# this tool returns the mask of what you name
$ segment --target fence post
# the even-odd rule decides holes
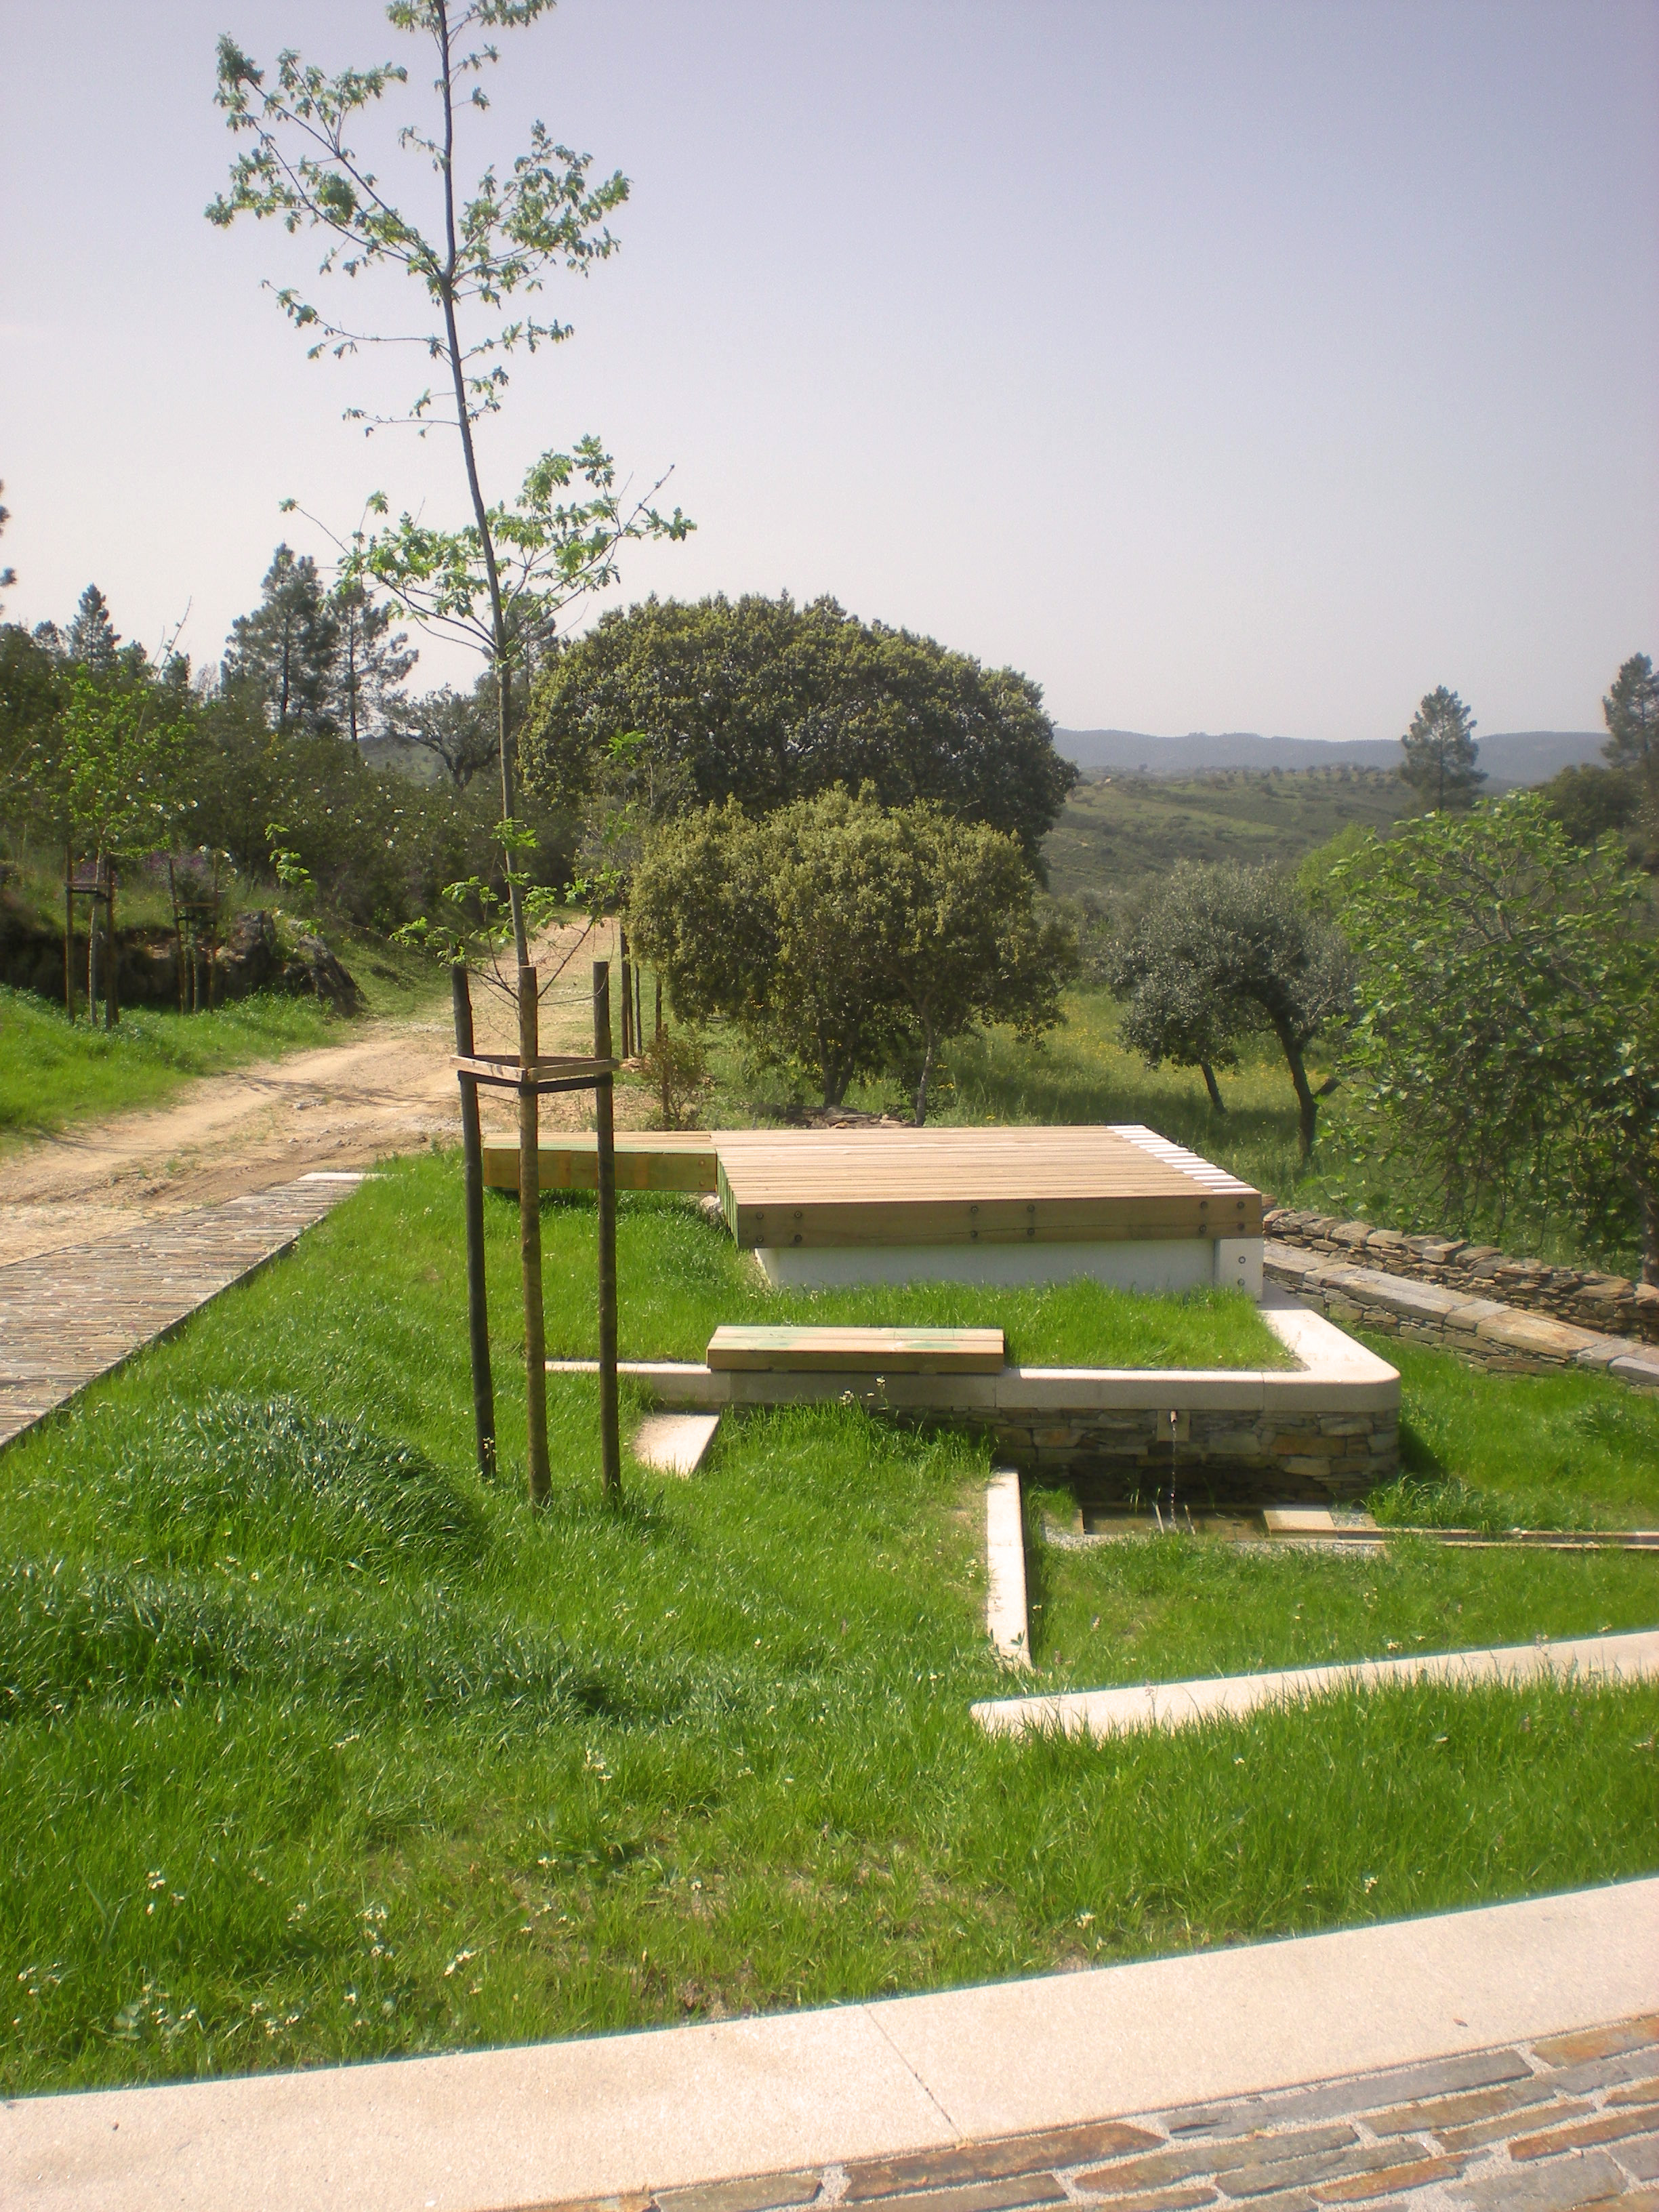
[[[517,969],[520,1073],[519,1090],[519,1162],[521,1268],[525,1319],[528,1486],[532,1503],[544,1504],[551,1491],[547,1433],[545,1355],[539,1203],[539,1133],[536,1069],[539,1060],[538,977],[534,964],[524,964]]]
[[[459,1075],[463,1142],[470,1352],[477,1453],[480,1474],[491,1479],[496,1471],[496,1444],[489,1331],[483,1226],[483,1188],[477,1079],[463,1071]],[[474,1051],[474,1027],[467,970],[464,961],[452,963],[452,994],[457,1056],[471,1057]]]
[[[603,1493],[609,1503],[621,1502],[620,1447],[617,1398],[617,1310],[616,1257],[616,1182],[612,1076],[608,1073],[600,1075],[594,1088],[597,1131],[599,1357]],[[593,964],[594,1057],[605,1060],[611,1057],[609,963],[597,960]]]

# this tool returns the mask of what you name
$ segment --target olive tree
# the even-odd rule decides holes
[[[1352,1003],[1352,965],[1340,933],[1310,910],[1293,884],[1269,869],[1182,863],[1132,934],[1120,943],[1109,963],[1109,982],[1126,1004],[1120,1034],[1154,1068],[1164,1061],[1201,1069],[1213,1104],[1222,1103],[1213,1069],[1236,1064],[1238,1043],[1247,1036],[1272,1034],[1283,1054],[1297,1098],[1300,1154],[1308,1158],[1316,1136],[1317,1097],[1306,1070],[1306,1053],[1316,1039],[1341,1025]]]

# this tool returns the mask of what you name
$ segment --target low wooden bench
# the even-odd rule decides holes
[[[866,1372],[888,1374],[1000,1373],[1006,1363],[1005,1335],[1000,1328],[927,1328],[721,1325],[709,1341],[706,1361],[710,1370]]]
[[[617,1132],[615,1140],[617,1183],[618,1189],[666,1192],[713,1192],[717,1188],[718,1170],[713,1139],[708,1131],[688,1132]],[[538,1147],[538,1181],[543,1190],[593,1189],[597,1188],[597,1135],[590,1132],[544,1133]],[[487,1188],[517,1191],[519,1146],[514,1138],[486,1138],[483,1143],[483,1177]]]

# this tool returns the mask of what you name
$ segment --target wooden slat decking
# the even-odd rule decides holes
[[[1091,1241],[1259,1236],[1261,1197],[1247,1184],[1139,1126],[619,1133],[615,1144],[620,1189],[719,1191],[726,1220],[740,1247]],[[589,1132],[549,1133],[538,1152],[544,1189],[594,1188],[597,1138]],[[517,1151],[512,1139],[488,1139],[483,1146],[485,1184],[496,1189],[517,1189]]]
[[[714,1133],[699,1131],[654,1133],[618,1132],[615,1139],[617,1188],[622,1189],[712,1192],[718,1187]],[[538,1179],[543,1190],[597,1188],[597,1135],[590,1132],[546,1133],[538,1146]],[[486,1138],[482,1145],[485,1187],[516,1192],[518,1186],[518,1145],[514,1138]]]
[[[881,1372],[899,1374],[1000,1373],[1006,1363],[1004,1332],[1000,1328],[939,1328],[802,1327],[728,1324],[718,1327],[708,1346],[707,1364],[711,1370],[787,1372],[794,1371]]]
[[[0,1446],[12,1440],[93,1382],[295,1243],[300,1235],[355,1189],[361,1177],[301,1178],[270,1191],[172,1217],[140,1222],[118,1236],[0,1266]]]
[[[1261,1199],[1249,1185],[1145,1130],[1127,1126],[835,1132],[718,1132],[715,1138],[723,1211],[738,1243],[743,1248],[1203,1238],[1261,1235]]]

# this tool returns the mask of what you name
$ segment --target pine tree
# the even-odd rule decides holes
[[[316,733],[337,728],[331,707],[339,645],[339,623],[310,556],[296,556],[285,543],[278,546],[262,584],[262,603],[252,613],[236,618],[222,670],[225,687],[251,689],[262,702],[273,727],[280,733]]]
[[[103,592],[90,582],[82,593],[67,635],[68,655],[95,675],[106,678],[117,668],[120,638],[115,631]]]
[[[1613,768],[1634,770],[1650,776],[1659,771],[1659,682],[1649,655],[1638,653],[1623,664],[1603,704],[1604,718],[1610,734],[1601,750]]]
[[[1472,736],[1475,720],[1456,694],[1443,686],[1425,696],[1407,733],[1401,741],[1406,756],[1399,774],[1432,811],[1471,805],[1486,775],[1474,767],[1479,747]]]
[[[408,648],[405,633],[390,635],[395,611],[390,605],[375,602],[360,580],[338,585],[328,602],[336,624],[337,643],[330,695],[331,711],[339,728],[356,744],[384,727],[402,702],[401,685],[419,656],[416,650]]]

